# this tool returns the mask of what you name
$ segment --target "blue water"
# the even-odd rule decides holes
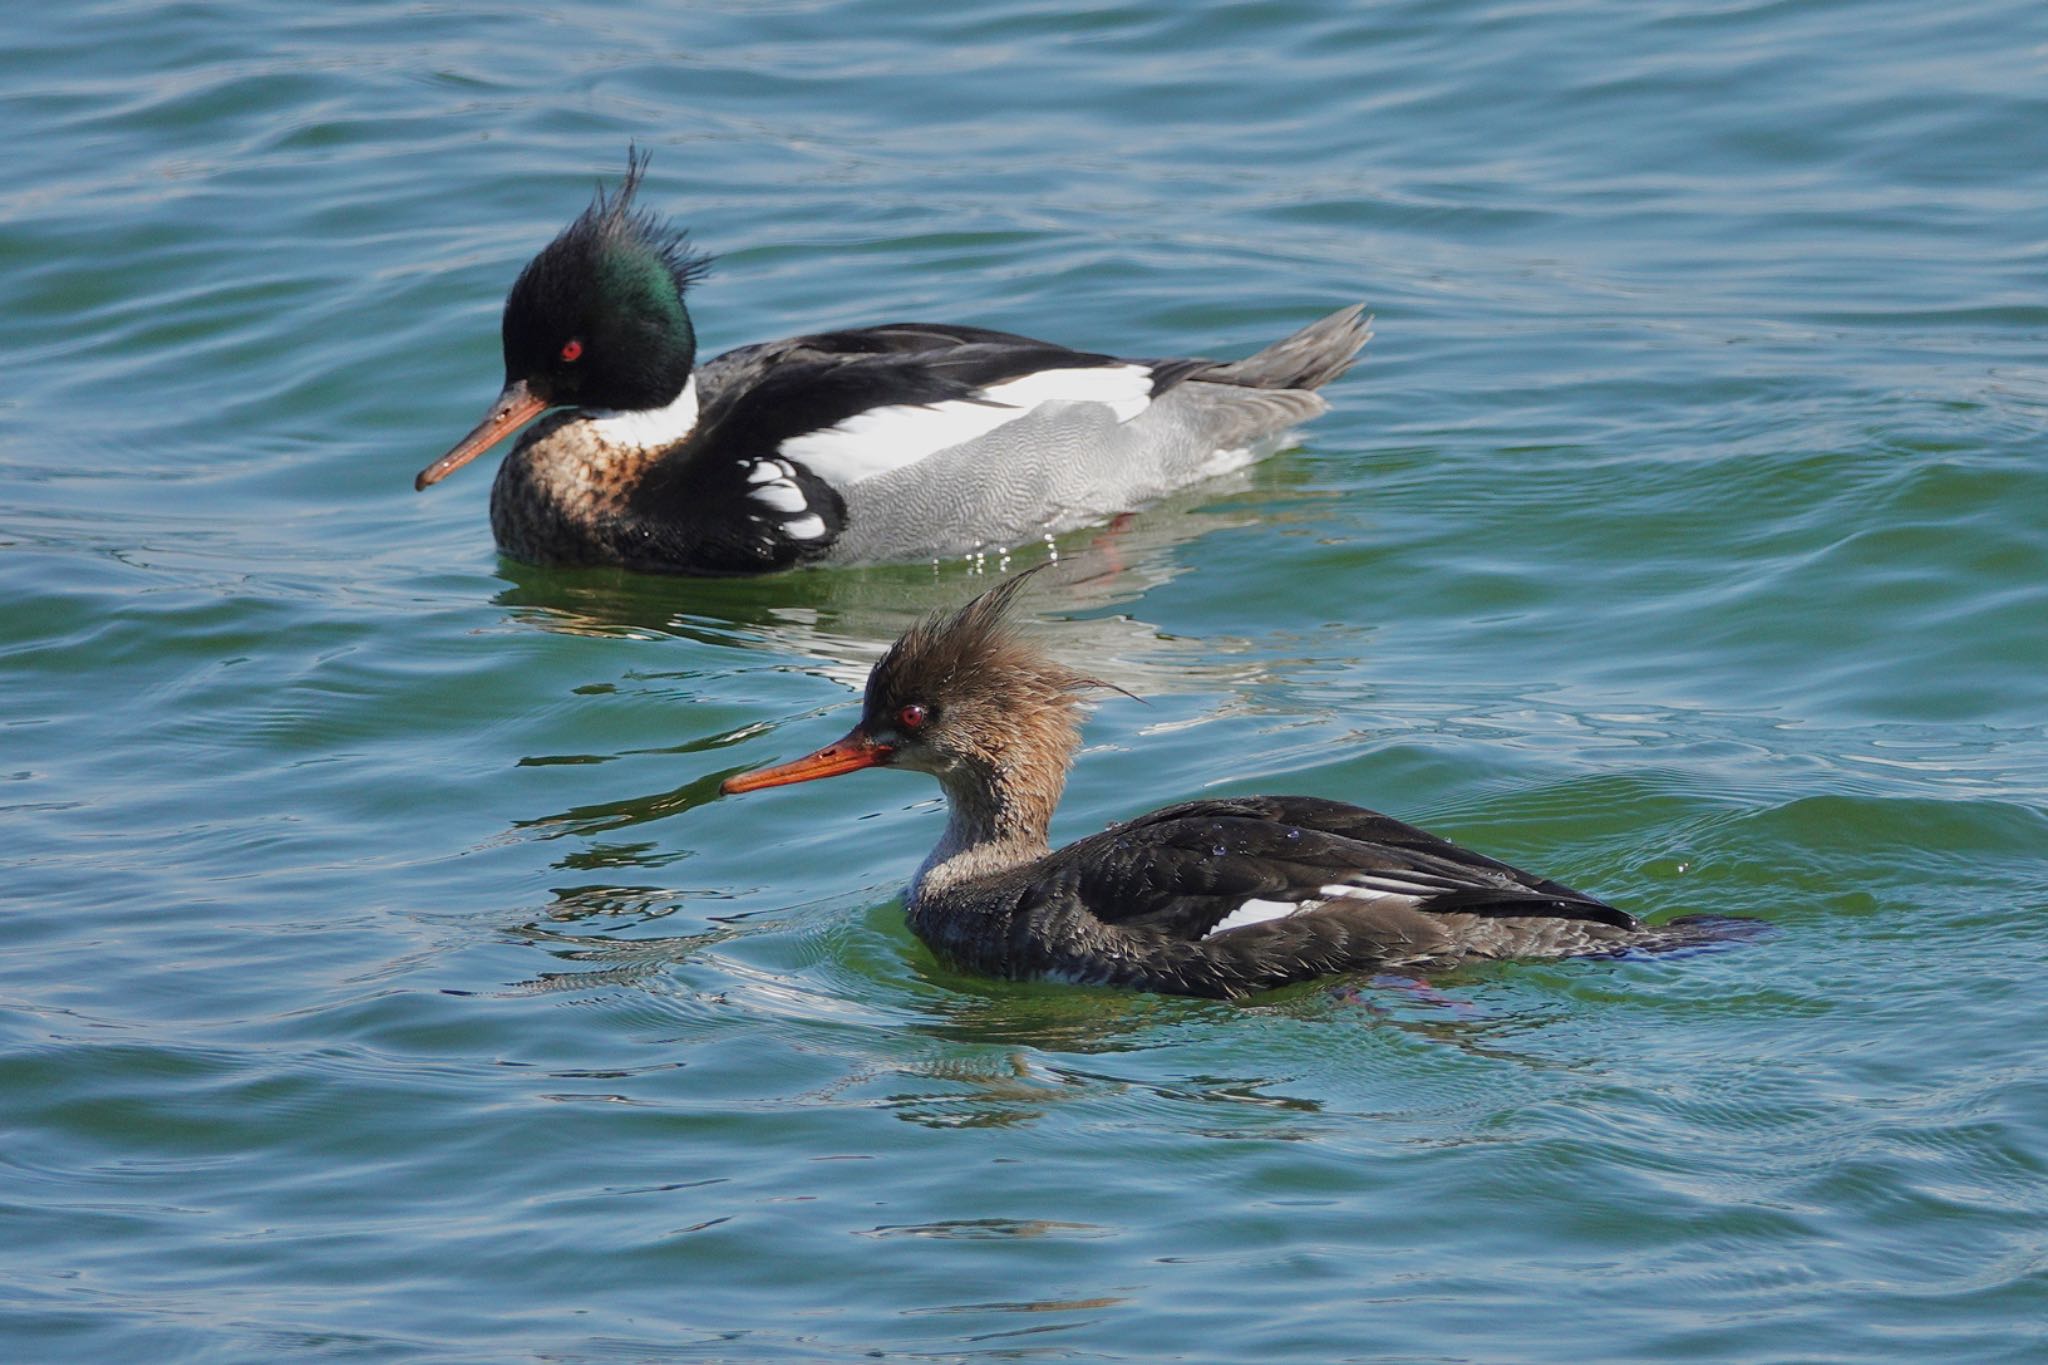
[[[44,1359],[2027,1360],[2048,1356],[2048,892],[2048,367],[2048,11],[2033,3],[964,5],[893,3],[503,7],[81,4],[12,13],[0,55],[12,134],[0,183],[0,803],[7,813],[0,977],[0,1355]],[[891,773],[721,801],[718,779],[839,734],[867,660],[918,613],[971,596],[1003,559],[708,583],[528,568],[492,551],[485,463],[420,496],[411,475],[470,426],[498,386],[496,312],[513,274],[638,144],[653,155],[646,196],[721,258],[692,303],[706,348],[902,317],[978,323],[1132,355],[1240,355],[1348,301],[1370,300],[1379,337],[1296,450],[1061,545],[1042,636],[1148,700],[1099,706],[1055,836],[1208,791],[1296,791],[1362,801],[1635,909],[1755,917],[1766,936],[1722,953],[1320,982],[1237,1006],[979,979],[942,968],[903,928],[898,890],[940,828],[932,789]]]

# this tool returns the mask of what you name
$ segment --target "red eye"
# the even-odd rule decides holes
[[[913,703],[903,706],[900,710],[897,718],[901,726],[908,731],[916,731],[924,725],[928,717],[927,709],[922,705]]]
[[[573,362],[579,359],[583,352],[583,345],[580,340],[571,339],[562,346],[560,353],[560,359],[565,362]]]

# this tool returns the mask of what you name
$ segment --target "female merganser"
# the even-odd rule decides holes
[[[490,500],[493,531],[503,551],[521,560],[701,574],[749,574],[809,563],[918,558],[1016,544],[1091,523],[1269,452],[1289,428],[1328,409],[1315,389],[1345,371],[1371,334],[1361,305],[1343,310],[1242,361],[1126,360],[974,327],[912,322],[817,334],[734,349],[697,368],[695,336],[683,295],[708,267],[679,230],[632,206],[646,160],[633,155],[620,190],[596,201],[526,266],[509,294],[501,323],[506,385],[479,426],[415,479],[423,490],[549,408],[568,408],[529,429],[500,467]]]
[[[882,766],[912,768],[938,777],[950,808],[947,829],[906,893],[909,925],[937,954],[967,969],[1010,978],[1040,978],[1227,999],[1339,971],[1440,968],[1467,959],[1568,956],[1694,945],[1718,936],[1706,919],[1684,919],[1659,929],[1589,895],[1474,853],[1383,814],[1314,796],[1257,796],[1200,800],[1167,807],[1052,852],[1046,834],[1078,741],[1078,693],[1110,685],[1069,670],[1031,649],[1006,625],[1005,612],[1026,575],[1016,575],[949,617],[933,617],[898,639],[868,677],[861,719],[846,736],[804,758],[726,779],[721,790],[736,793]]]

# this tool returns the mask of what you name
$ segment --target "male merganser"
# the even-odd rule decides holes
[[[1227,999],[1341,971],[1432,969],[1471,959],[1568,956],[1689,946],[1720,936],[1706,919],[1685,919],[1654,929],[1601,900],[1480,855],[1380,813],[1313,796],[1258,796],[1197,800],[1159,810],[1052,852],[1046,834],[1078,741],[1078,694],[1110,685],[1074,672],[1028,647],[1006,623],[1006,611],[1027,574],[1020,573],[948,617],[936,616],[906,632],[870,671],[860,720],[846,736],[804,758],[725,779],[722,791],[738,793],[880,766],[912,768],[938,777],[950,808],[946,831],[909,886],[909,925],[938,955],[968,969],[1009,978],[1040,978]]]
[[[567,408],[528,430],[499,468],[490,511],[497,544],[518,560],[702,574],[751,574],[809,563],[933,557],[985,547],[1008,547],[1102,519],[1268,452],[1289,428],[1328,409],[1315,389],[1344,371],[1371,335],[1361,305],[1343,310],[1242,361],[1127,360],[970,326],[906,323],[816,334],[730,350],[700,368],[684,295],[710,262],[687,248],[686,234],[632,205],[646,162],[635,154],[619,191],[596,201],[526,266],[509,294],[501,323],[506,385],[479,426],[415,479],[424,490],[549,408]]]

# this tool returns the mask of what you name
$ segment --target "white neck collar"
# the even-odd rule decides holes
[[[581,415],[607,444],[645,449],[664,448],[678,443],[694,430],[700,414],[694,374],[691,374],[675,400],[664,408],[632,411],[584,410]]]

